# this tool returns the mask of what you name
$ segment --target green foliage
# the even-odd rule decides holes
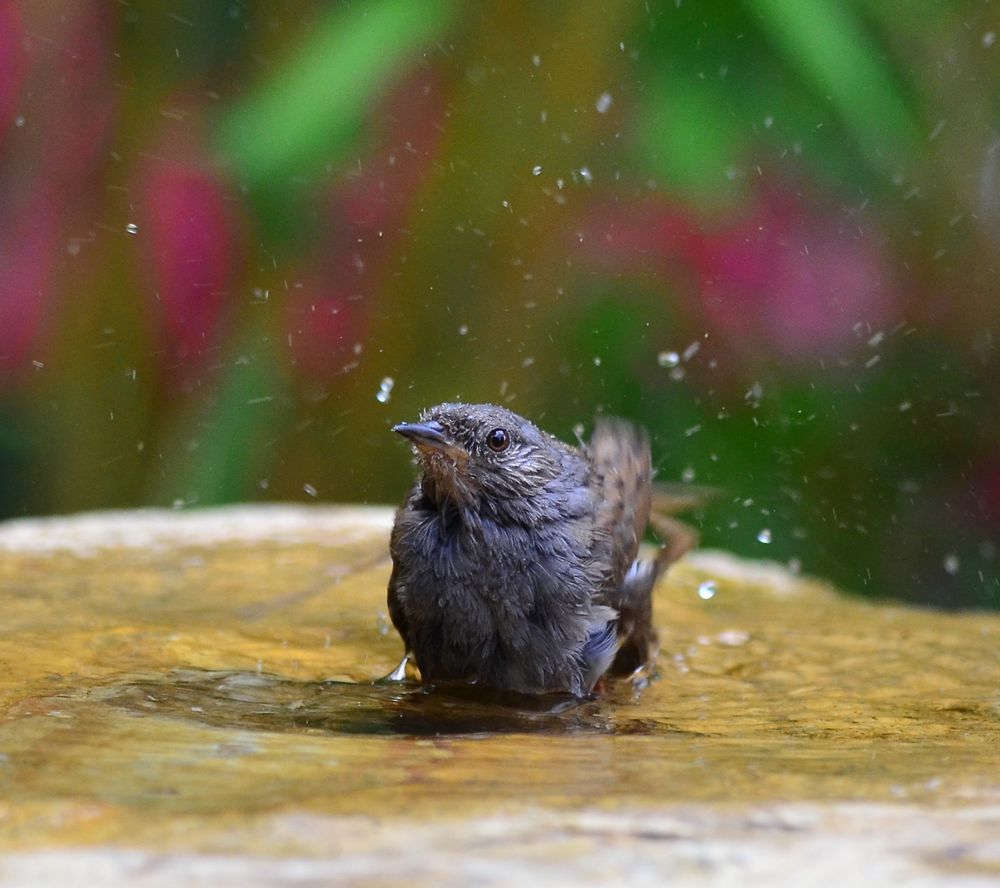
[[[455,397],[506,401],[564,436],[599,410],[630,417],[650,428],[660,477],[718,486],[725,494],[700,517],[706,543],[801,564],[852,588],[950,604],[1000,605],[996,552],[1000,441],[995,165],[995,122],[1000,92],[993,4],[858,0],[611,0],[529,6],[428,0],[115,6],[106,20],[89,19],[72,4],[59,17],[23,0],[32,44],[76,47],[0,100],[0,195],[10,217],[0,228],[0,272],[11,285],[12,327],[35,314],[44,321],[33,339],[19,327],[0,359],[21,365],[0,413],[1,513],[181,501],[205,504],[255,497],[302,498],[304,483],[344,500],[397,501],[407,466],[387,427],[425,405]],[[164,161],[191,170],[169,210],[178,235],[154,244],[148,224],[126,237],[125,225],[141,215],[146,178]],[[203,208],[214,206],[197,188],[216,188],[236,220],[215,242]],[[52,221],[24,264],[6,239]],[[656,356],[696,341],[702,346],[673,376]],[[212,299],[222,304],[199,340],[189,326]],[[303,360],[295,345],[315,322],[320,344]],[[91,95],[101,99],[74,123],[70,111]],[[389,403],[374,398],[386,375],[396,382]],[[165,279],[187,282],[180,296],[159,292]],[[26,272],[52,265],[51,285]],[[57,194],[39,210],[21,198]]]
[[[256,482],[267,475],[267,468],[273,459],[274,430],[287,420],[287,385],[275,361],[273,351],[258,324],[251,324],[229,347],[225,369],[207,407],[198,405],[175,419],[172,438],[165,450],[165,470],[152,496],[153,501],[163,505],[178,502],[201,506],[229,503],[253,497],[259,489]]]
[[[371,103],[402,64],[411,61],[416,51],[439,39],[455,11],[449,0],[373,0],[332,10],[309,38],[301,42],[280,68],[257,87],[253,95],[230,111],[219,131],[219,150],[252,187],[284,189],[295,172],[323,162],[340,163],[356,137]]]
[[[875,39],[867,32],[850,4],[836,0],[750,0],[764,29],[771,37],[775,46],[802,81],[835,107],[869,163],[880,170],[894,171],[902,159],[910,157],[917,143],[916,129],[900,89]]]

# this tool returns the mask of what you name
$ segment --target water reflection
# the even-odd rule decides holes
[[[160,677],[129,680],[110,688],[103,701],[108,705],[131,712],[192,721],[215,727],[253,729],[286,733],[302,731],[343,734],[433,736],[460,736],[501,734],[652,733],[650,723],[623,718],[616,708],[616,696],[626,691],[618,689],[606,698],[579,699],[566,695],[528,696],[474,687],[423,688],[412,684],[296,681],[274,675],[248,672],[177,670]]]

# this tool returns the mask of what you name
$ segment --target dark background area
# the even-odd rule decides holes
[[[1000,16],[990,0],[780,0],[632,2],[151,2],[0,2],[0,517],[150,505],[182,508],[245,500],[398,502],[412,473],[406,446],[387,429],[440,400],[500,401],[568,440],[599,411],[630,417],[650,429],[660,478],[716,486],[724,493],[697,518],[705,544],[783,561],[862,593],[953,606],[1000,606],[1000,416],[996,342],[1000,300]]]

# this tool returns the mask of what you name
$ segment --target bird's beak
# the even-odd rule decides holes
[[[419,423],[400,423],[391,429],[406,438],[422,452],[438,452],[450,455],[460,449],[449,440],[439,422],[432,421]]]

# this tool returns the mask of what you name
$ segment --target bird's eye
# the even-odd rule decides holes
[[[510,444],[510,435],[504,428],[495,428],[488,433],[486,437],[486,443],[491,450],[498,453],[506,450]]]

